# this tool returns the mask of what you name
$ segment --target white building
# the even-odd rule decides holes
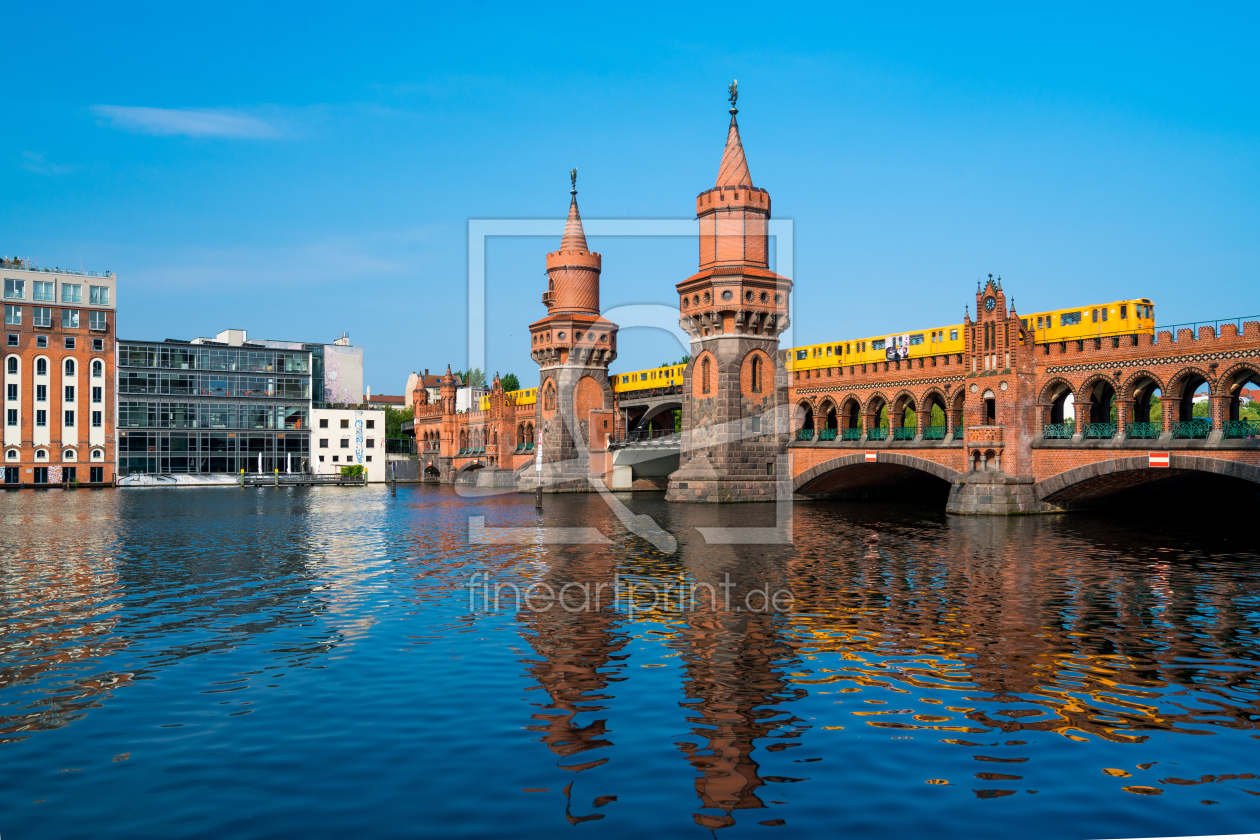
[[[382,482],[387,480],[387,460],[385,454],[385,412],[381,410],[343,409],[317,409],[311,411],[311,456],[312,471],[316,474],[338,474],[344,466],[363,465],[369,482]]]

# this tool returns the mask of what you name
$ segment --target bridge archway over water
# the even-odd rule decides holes
[[[803,472],[794,479],[793,488],[797,494],[819,498],[855,499],[874,499],[946,502],[952,481],[961,474],[948,467],[916,456],[890,451],[880,451],[878,462],[867,462],[864,452],[833,458]]]
[[[1037,499],[1069,510],[1146,504],[1152,502],[1172,503],[1182,506],[1219,504],[1223,502],[1250,503],[1260,500],[1260,467],[1236,461],[1190,454],[1171,453],[1169,468],[1150,468],[1148,455],[1111,459],[1065,471],[1036,483],[1033,488]]]

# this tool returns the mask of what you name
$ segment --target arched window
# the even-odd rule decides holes
[[[755,355],[751,361],[751,388],[752,392],[757,393],[761,392],[761,370],[762,364],[761,359]]]
[[[99,360],[94,360],[92,364],[92,376],[95,378],[100,378],[103,374],[103,363]]]
[[[10,357],[7,361],[7,372],[11,375],[16,375],[18,372],[18,359],[15,357]]]
[[[39,358],[36,362],[36,374],[41,376],[46,375],[48,371],[47,360],[43,358]]]
[[[555,391],[550,382],[547,384],[544,395],[544,410],[554,410],[556,407],[556,400]]]
[[[74,375],[75,371],[75,363],[73,359],[66,359],[64,369],[66,375]]]
[[[710,358],[706,357],[702,361],[702,394],[709,394],[711,391],[710,377],[711,371]]]

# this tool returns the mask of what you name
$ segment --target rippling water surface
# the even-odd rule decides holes
[[[539,836],[565,830],[603,838],[672,836],[1126,837],[1260,830],[1260,567],[1253,540],[1229,539],[1214,528],[1097,517],[962,519],[912,507],[815,503],[795,507],[792,546],[707,546],[696,526],[772,524],[771,507],[666,505],[658,494],[621,497],[679,537],[672,556],[625,532],[598,496],[547,497],[541,520],[527,495],[464,499],[447,487],[364,488],[156,490],[0,493],[0,835],[15,837]],[[469,544],[469,514],[494,527],[595,526],[611,538],[607,545]],[[558,591],[570,582],[625,595],[596,609],[516,608],[511,586]],[[500,607],[467,582],[476,572],[500,587]],[[765,590],[780,593],[779,610],[759,610]],[[698,594],[679,610],[678,591]]]

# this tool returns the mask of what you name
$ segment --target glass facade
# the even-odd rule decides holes
[[[118,454],[120,475],[139,473],[220,473],[288,471],[308,473],[310,466],[311,354],[307,351],[168,342],[120,342],[118,354]]]

